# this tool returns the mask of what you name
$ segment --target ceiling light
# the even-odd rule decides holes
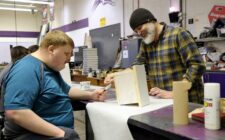
[[[169,8],[169,11],[172,12],[176,11],[175,6],[174,8],[173,6]]]
[[[4,3],[0,3],[0,5],[5,6],[13,6],[18,7],[16,6],[20,7],[24,7],[35,8],[35,6],[31,5],[26,5],[14,4]]]
[[[3,0],[6,1],[17,2],[26,3],[39,4],[44,4],[47,5],[45,4],[50,5],[52,3],[54,2],[51,2],[40,1],[28,0]]]
[[[19,8],[12,8],[4,7],[0,7],[0,10],[7,10],[18,11],[31,12],[36,12],[39,11],[35,9],[31,9]]]

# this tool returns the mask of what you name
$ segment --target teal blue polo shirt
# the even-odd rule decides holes
[[[70,86],[64,82],[59,72],[53,70],[45,65],[44,64],[44,69],[43,78],[41,78],[41,61],[34,57],[29,55],[22,59],[14,65],[6,79],[5,84],[5,95],[4,104],[5,110],[12,110],[29,109],[33,110],[36,114],[45,120],[57,126],[62,126],[70,128],[73,128],[74,122],[73,111],[71,101],[68,95],[70,88]]]

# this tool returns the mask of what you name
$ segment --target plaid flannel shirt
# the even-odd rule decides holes
[[[142,41],[140,48],[139,53],[134,64],[146,64],[148,78],[150,81],[151,87],[157,87],[165,90],[172,91],[172,85],[173,81],[179,81],[185,78],[192,82],[192,87],[189,91],[189,102],[203,103],[203,84],[201,78],[205,70],[205,65],[201,55],[200,54],[196,44],[191,34],[187,31],[181,28],[177,27],[176,28],[165,25],[164,26],[163,30],[159,37],[159,40],[148,45],[147,45]]]

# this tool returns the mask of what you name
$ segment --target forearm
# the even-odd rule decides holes
[[[69,97],[74,100],[91,100],[91,92],[87,91],[81,90],[75,87],[72,87],[69,92]]]
[[[26,129],[31,131],[32,132],[43,135],[55,137],[63,137],[65,132],[61,129],[54,125],[46,121],[41,118],[31,110],[27,109],[23,109],[25,110],[7,110],[6,113],[6,117],[7,117],[17,124]]]
[[[192,81],[192,82],[196,80],[201,78],[206,69],[205,66],[204,62],[200,60],[198,61],[192,61],[188,67],[188,68],[184,76],[184,77],[190,81]],[[200,55],[199,57],[201,57]]]

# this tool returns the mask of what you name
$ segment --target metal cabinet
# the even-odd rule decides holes
[[[135,38],[137,39],[130,39],[122,41],[122,53],[121,68],[127,68],[131,66],[135,59],[139,51],[140,43],[141,43],[141,39]]]

